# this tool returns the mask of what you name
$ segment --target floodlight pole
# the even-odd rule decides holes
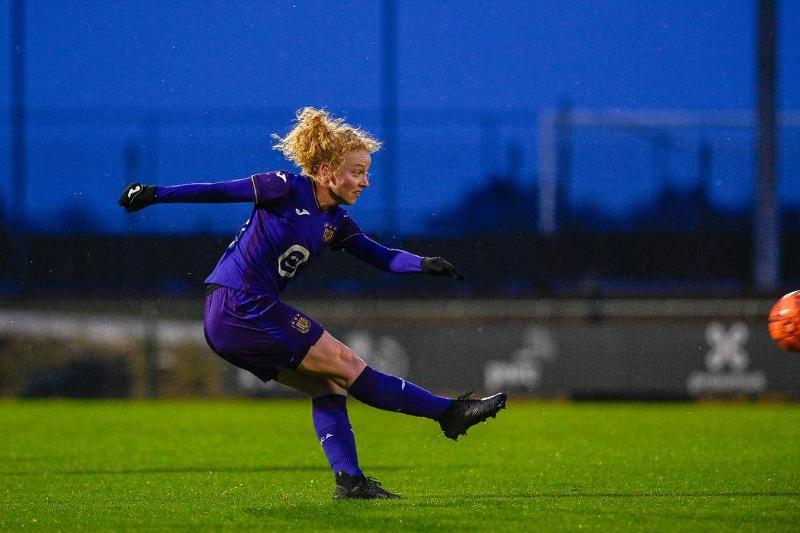
[[[381,154],[382,166],[381,185],[384,191],[385,207],[384,218],[385,222],[384,229],[388,238],[395,236],[397,231],[397,203],[398,199],[397,172],[398,137],[397,132],[398,119],[397,60],[397,0],[384,0],[381,5],[382,39],[382,77],[381,110],[382,132],[384,147]]]
[[[10,95],[11,119],[11,142],[10,151],[12,183],[11,204],[9,212],[12,247],[11,257],[12,261],[12,276],[22,289],[27,252],[27,226],[25,205],[26,195],[26,144],[25,43],[25,0],[12,0],[10,21],[11,25],[11,72]]]
[[[559,230],[559,226],[569,221],[569,208],[567,194],[567,187],[571,172],[572,158],[571,131],[575,122],[574,110],[569,102],[562,102],[556,110],[541,110],[538,116],[537,133],[538,181],[538,231],[544,235],[555,235]]]
[[[555,192],[556,196],[555,215],[556,231],[563,226],[571,227],[573,222],[567,194],[572,168],[572,129],[571,104],[565,101],[559,105],[556,118],[556,183]]]
[[[777,0],[757,0],[756,93],[757,98],[756,143],[757,164],[756,203],[753,233],[754,244],[753,255],[753,276],[754,286],[757,291],[764,292],[777,289],[780,282],[781,245],[780,240],[780,204],[778,196],[778,181],[777,166],[778,154],[777,103]]]
[[[538,231],[545,235],[554,235],[557,230],[557,174],[558,168],[556,152],[557,141],[556,136],[556,113],[551,110],[544,110],[539,113],[537,132],[538,182]]]

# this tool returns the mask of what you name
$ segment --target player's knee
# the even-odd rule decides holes
[[[335,356],[337,367],[341,369],[342,373],[341,376],[349,380],[355,379],[362,370],[366,366],[366,362],[345,345],[340,345]]]

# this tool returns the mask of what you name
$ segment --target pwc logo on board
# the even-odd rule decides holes
[[[527,328],[523,333],[521,346],[513,351],[507,360],[489,360],[484,368],[484,386],[487,390],[504,389],[517,389],[530,391],[541,386],[544,362],[552,360],[556,357],[558,350],[556,342],[549,329],[536,325]]]

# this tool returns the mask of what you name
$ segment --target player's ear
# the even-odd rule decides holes
[[[330,179],[330,162],[324,161],[319,165],[317,173],[317,177],[320,183],[327,184]]]
[[[331,168],[331,161],[324,161],[319,164],[319,170],[317,170],[317,175],[321,183],[328,183],[331,179],[332,175]]]
[[[333,170],[333,165],[332,161],[325,161],[320,166],[320,170],[323,182],[327,184],[333,185],[337,182],[336,176]]]

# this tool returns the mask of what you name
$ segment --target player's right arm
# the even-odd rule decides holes
[[[254,202],[258,204],[264,204],[281,197],[288,191],[289,187],[286,173],[281,172],[266,173],[256,174],[247,178],[215,183],[196,183],[168,186],[145,185],[140,183],[133,183],[127,186],[120,197],[118,202],[127,212],[134,212],[156,203],[221,203]]]

